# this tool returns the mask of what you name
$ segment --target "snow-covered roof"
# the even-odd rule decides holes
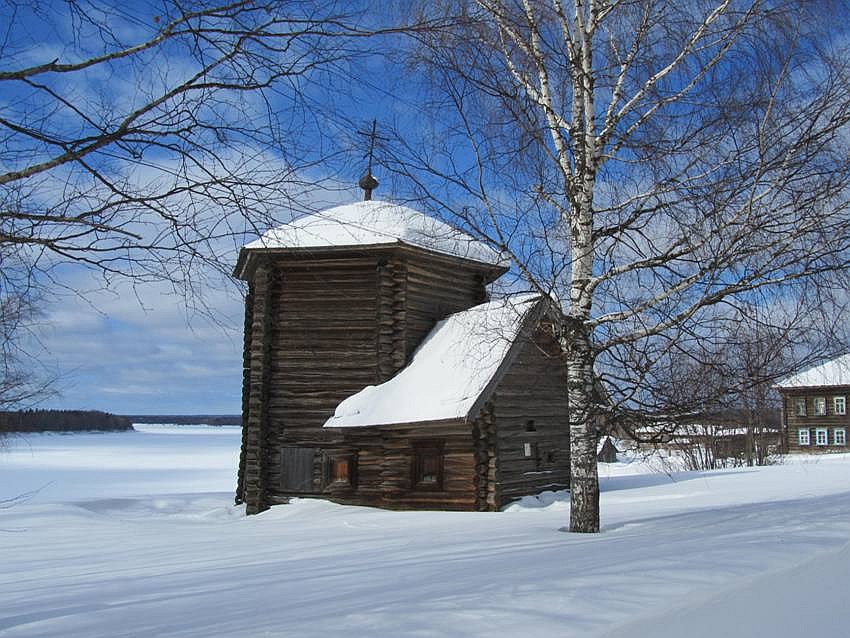
[[[274,249],[279,248],[359,247],[400,244],[418,247],[444,254],[502,267],[507,264],[499,253],[468,235],[439,220],[407,207],[378,200],[371,200],[337,206],[318,213],[305,215],[264,233],[261,237],[245,246],[246,250]]]
[[[377,386],[369,386],[340,403],[333,416],[326,421],[323,427],[354,427],[466,418],[478,399],[496,375],[511,346],[519,336],[526,319],[541,297],[537,294],[527,293],[495,300],[449,316],[437,324],[415,352],[409,365],[391,379]]]
[[[850,385],[850,354],[846,354],[837,358],[788,377],[777,383],[775,387],[788,389],[818,386],[827,386]]]

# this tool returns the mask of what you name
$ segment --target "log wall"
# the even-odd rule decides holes
[[[495,421],[498,454],[496,503],[500,507],[516,498],[550,489],[564,489],[569,487],[570,459],[567,390],[565,371],[557,355],[557,347],[542,332],[538,332],[534,340],[516,345],[521,349],[499,383],[491,399],[492,417]],[[526,455],[526,444],[530,445],[530,456]]]
[[[406,355],[408,338],[406,330],[407,320],[406,304],[407,296],[407,264],[401,259],[381,259],[377,266],[377,312],[376,317],[377,339],[377,382],[384,382],[405,366],[407,359]]]
[[[453,313],[465,310],[486,300],[486,290],[482,271],[475,269],[461,269],[454,263],[433,259],[408,260],[405,305],[406,329],[405,360],[409,357],[438,321]]]
[[[269,450],[269,484],[276,493],[281,491],[280,451],[282,447],[296,445],[316,447],[316,472],[321,473],[321,448],[339,444],[338,438],[321,428],[343,399],[378,381],[377,331],[376,327],[378,282],[375,260],[366,258],[321,262],[283,262],[276,265],[280,283],[274,292],[277,310],[270,338],[272,354],[269,377],[268,413],[272,431]]]
[[[245,310],[243,330],[243,367],[242,390],[242,411],[243,419],[247,419],[249,415],[250,395],[250,384],[251,380],[250,371],[252,337],[254,292],[254,286],[252,282],[248,287],[245,302]],[[245,470],[247,443],[244,429],[241,443],[235,503],[240,504],[245,500]]]
[[[485,411],[475,425],[461,422],[344,429],[322,428],[341,401],[367,386],[383,382],[397,373],[438,320],[486,300],[485,280],[493,277],[493,268],[436,257],[409,248],[358,253],[268,256],[254,271],[246,304],[245,360],[243,378],[243,438],[237,495],[252,514],[295,494],[330,498],[337,501],[401,509],[495,509],[497,501],[495,426],[492,413]],[[442,448],[442,490],[413,486],[414,449],[421,442],[438,441]],[[328,479],[336,459],[351,458],[352,483]],[[290,459],[284,472],[283,459]]]
[[[478,505],[476,487],[476,454],[470,425],[461,421],[447,423],[359,428],[327,428],[322,432],[323,440],[313,437],[305,445],[318,445],[313,472],[314,493],[310,494],[345,504],[364,505],[393,509],[475,510],[485,508]],[[416,444],[435,442],[442,446],[442,489],[420,489],[413,484],[413,470]],[[328,481],[328,472],[333,459],[338,456],[353,458],[353,473],[357,479],[350,485],[340,485]],[[271,502],[285,502],[289,494],[279,492],[271,496]]]
[[[370,505],[393,509],[472,510],[476,508],[475,473],[475,453],[470,424],[460,421],[446,423],[342,429],[338,430],[345,441],[347,447],[358,450],[357,463],[358,482],[356,488],[345,494],[331,494],[333,500],[346,503]],[[436,443],[442,448],[442,489],[422,489],[413,484],[413,472],[416,445]]]
[[[252,286],[250,319],[251,323],[248,351],[246,358],[248,370],[244,375],[248,385],[247,396],[242,398],[247,407],[243,424],[243,452],[241,456],[241,475],[239,481],[242,491],[242,499],[249,514],[260,512],[268,507],[266,466],[268,458],[267,454],[269,371],[271,351],[268,335],[270,329],[271,295],[274,284],[272,270],[266,265],[261,265],[257,270]]]
[[[498,440],[492,402],[488,402],[473,423],[473,434],[475,466],[474,478],[476,511],[496,511],[499,507],[498,476]]]

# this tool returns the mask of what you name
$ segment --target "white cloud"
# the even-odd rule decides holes
[[[166,284],[148,284],[132,290],[126,282],[111,290],[88,293],[85,299],[69,295],[58,296],[45,308],[44,327],[41,333],[42,356],[51,361],[61,377],[57,387],[63,395],[50,401],[47,407],[99,409],[120,413],[239,413],[241,409],[241,329],[242,301],[235,285],[228,291],[210,290],[207,300],[221,325],[216,325],[206,317],[191,314],[180,297],[169,293]],[[90,273],[79,270],[67,282],[72,288],[87,289],[92,282]]]

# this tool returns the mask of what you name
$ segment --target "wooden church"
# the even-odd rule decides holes
[[[243,391],[243,433],[236,500],[253,514],[297,496],[397,509],[495,510],[515,498],[569,485],[569,445],[565,378],[547,322],[551,312],[547,301],[530,293],[489,300],[486,286],[508,270],[498,253],[442,222],[406,207],[370,199],[372,184],[362,182],[367,199],[295,219],[242,248],[234,273],[250,285],[246,300]]]

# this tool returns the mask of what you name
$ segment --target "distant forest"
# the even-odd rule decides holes
[[[131,418],[98,411],[66,410],[27,410],[14,412],[6,411],[0,411],[0,433],[7,432],[39,432],[54,431],[59,432],[92,431],[124,431],[133,429]]]
[[[133,423],[148,424],[160,424],[165,423],[169,424],[190,425],[212,425],[216,426],[231,425],[241,426],[241,415],[130,415],[126,417]]]

